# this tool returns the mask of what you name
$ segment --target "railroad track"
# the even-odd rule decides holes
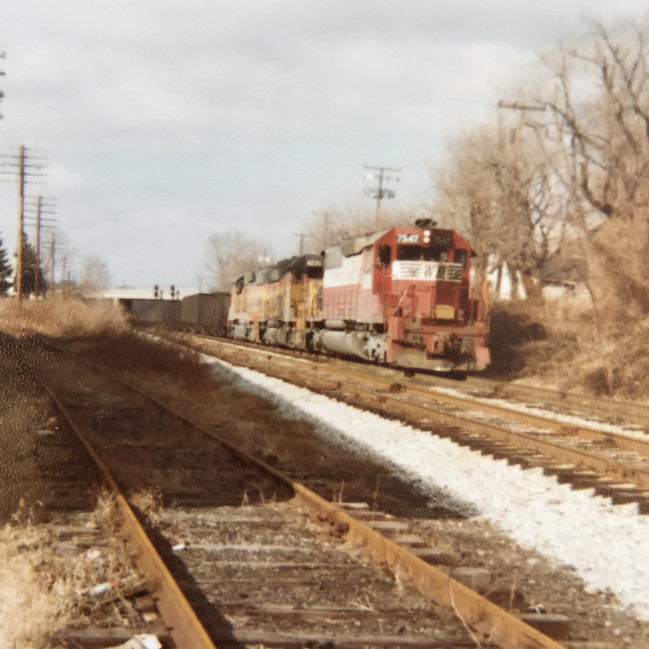
[[[490,575],[446,553],[413,531],[413,520],[374,510],[366,497],[374,489],[375,467],[365,468],[372,479],[363,476],[351,490],[362,498],[335,506],[278,470],[298,471],[275,457],[262,464],[186,418],[108,376],[81,369],[75,361],[55,354],[42,366],[46,380],[55,387],[51,395],[65,418],[110,477],[103,476],[129,500],[150,492],[163,507],[139,511],[148,539],[132,540],[143,532],[127,534],[136,546],[145,579],[151,584],[149,595],[164,619],[164,641],[179,647],[255,644],[270,646],[349,646],[464,647],[486,642],[505,647],[555,648],[561,646],[525,623],[520,618],[559,637],[567,638],[569,622],[564,616],[531,613],[512,615],[475,591],[490,591]],[[403,512],[415,511],[419,504],[399,487],[382,495],[385,504]],[[510,589],[491,589],[491,597],[513,608],[524,607],[524,595]],[[341,475],[308,474],[326,493]],[[186,622],[195,614],[206,634]],[[164,586],[163,568],[173,574],[173,582]],[[84,646],[80,633],[75,641]],[[356,465],[357,479],[363,471]],[[74,453],[67,461],[76,463]]]
[[[556,475],[560,482],[571,484],[575,489],[594,488],[600,495],[611,498],[614,504],[637,503],[641,514],[649,513],[649,436],[644,429],[615,427],[563,417],[552,411],[546,411],[464,394],[445,386],[441,389],[426,378],[417,377],[413,380],[388,369],[337,361],[327,362],[302,356],[296,358],[262,348],[243,347],[198,336],[193,342],[236,365],[242,364],[357,406],[403,421],[476,450],[524,467],[542,467],[547,475]]]
[[[574,393],[564,390],[551,389],[537,386],[531,386],[473,376],[469,376],[462,387],[487,398],[498,397],[513,399],[527,403],[538,404],[564,412],[569,411],[587,416],[600,418],[604,422],[635,425],[645,429],[649,429],[649,405],[641,403],[610,398],[601,396],[591,397]]]
[[[625,424],[649,430],[649,404],[610,398],[603,396],[592,397],[567,390],[546,388],[471,375],[459,379],[426,373],[418,373],[388,368],[378,368],[363,362],[351,361],[351,365],[356,366],[356,372],[361,375],[382,371],[399,381],[411,386],[429,387],[434,386],[465,393],[486,399],[517,401],[527,405],[555,409],[560,413],[572,413],[594,419],[601,419],[600,423]],[[273,353],[297,359],[310,360],[327,364],[348,363],[325,356],[318,356],[297,350],[275,348]],[[217,338],[220,342],[267,352],[269,348],[261,344],[230,340],[225,338]],[[215,337],[199,334],[192,335],[203,340],[215,340]]]
[[[132,532],[132,521],[125,520],[126,513],[118,500],[105,489],[106,477],[88,453],[83,443],[54,408],[46,422],[35,431],[32,455],[35,479],[31,482],[28,495],[22,498],[13,518],[15,524],[28,525],[25,532],[16,531],[21,551],[38,553],[43,570],[54,583],[62,577],[86,586],[77,592],[78,598],[74,605],[79,624],[71,624],[63,634],[56,634],[54,639],[66,646],[82,647],[119,645],[135,637],[157,637],[168,646],[173,646],[161,620],[160,612],[152,596],[151,572],[142,570],[135,560],[134,547],[124,532]],[[95,582],[88,582],[91,576],[95,577]],[[67,575],[56,575],[63,570]]]

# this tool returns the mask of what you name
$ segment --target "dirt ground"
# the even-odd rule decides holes
[[[2,444],[0,444],[0,478],[3,489],[0,501],[0,523],[6,522],[18,511],[21,498],[28,499],[32,496],[33,454],[33,433],[40,425],[45,423],[49,415],[49,402],[34,377],[35,367],[28,361],[31,357],[30,345],[0,332],[0,429],[2,433]]]

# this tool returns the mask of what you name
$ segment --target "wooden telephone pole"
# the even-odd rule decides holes
[[[16,268],[16,295],[19,302],[21,301],[22,297],[23,263],[24,237],[24,184],[25,180],[24,167],[24,160],[25,154],[24,147],[22,144],[19,148],[18,175],[18,244]]]
[[[38,195],[33,203],[31,200],[24,203],[24,209],[26,213],[24,218],[25,222],[35,226],[36,236],[35,265],[34,292],[37,296],[42,294],[43,288],[41,285],[41,258],[42,240],[41,233],[43,229],[54,229],[56,221],[52,218],[46,218],[42,215],[55,215],[55,198]]]
[[[18,155],[12,154],[0,153],[0,173],[5,181],[9,178],[17,177],[18,183],[18,244],[16,256],[15,286],[16,296],[20,302],[23,296],[24,250],[25,245],[24,224],[24,215],[25,185],[28,179],[35,176],[43,176],[43,173],[37,173],[44,167],[40,164],[35,164],[39,159],[30,154],[24,146],[20,144]]]

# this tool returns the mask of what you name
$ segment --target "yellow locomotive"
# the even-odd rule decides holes
[[[284,260],[274,265],[251,271],[238,278],[234,284],[228,317],[228,333],[233,338],[270,344],[302,348],[308,347],[307,335],[314,323],[321,320],[321,305],[318,301],[322,291],[323,275],[323,258],[318,255],[303,255]]]

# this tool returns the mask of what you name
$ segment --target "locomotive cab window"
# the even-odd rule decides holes
[[[244,277],[241,277],[236,280],[235,285],[235,290],[236,294],[241,294],[243,290],[244,284]]]
[[[466,269],[467,265],[468,256],[467,254],[467,250],[463,249],[456,249],[454,252],[454,263],[458,264],[462,264],[463,269]]]
[[[379,266],[384,267],[388,267],[391,262],[391,247],[387,244],[382,244],[378,246],[377,253],[377,258]]]
[[[443,262],[448,261],[449,257],[449,253],[446,248],[434,247],[425,248],[423,252],[424,261],[432,261]]]
[[[307,277],[310,279],[322,279],[324,274],[324,270],[322,266],[307,266],[306,271]]]
[[[411,245],[401,245],[397,247],[397,259],[400,261],[411,261],[420,260],[421,256],[422,250],[421,246]]]

